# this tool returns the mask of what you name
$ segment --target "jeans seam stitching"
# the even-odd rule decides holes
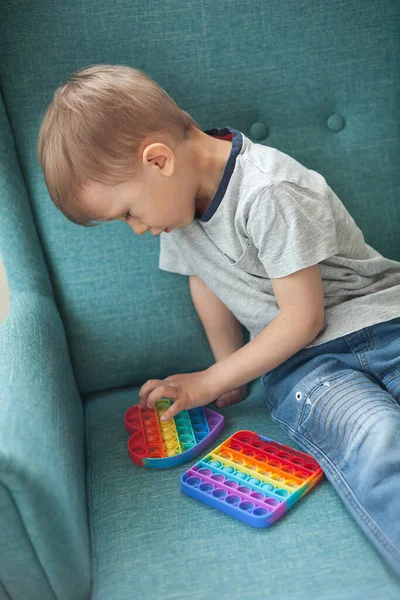
[[[367,359],[365,355],[365,352],[359,352],[361,353],[357,353],[360,363],[364,372],[368,373],[374,376],[375,376],[370,367]]]
[[[302,422],[303,414],[304,414],[306,405],[306,401],[304,401],[302,407],[296,427],[300,427]],[[308,394],[306,398],[310,397],[309,396],[309,394]]]
[[[388,380],[385,382],[385,386],[386,385],[390,383],[395,379],[400,376],[400,372],[398,372]]]
[[[369,328],[365,328],[365,332],[370,341],[370,347],[365,349],[367,350],[371,350],[375,349],[375,342],[373,336],[372,336],[370,331]]]
[[[397,403],[398,401],[395,397],[394,395],[398,388],[400,388],[400,379],[398,383],[392,391],[391,394],[393,398],[394,398]]]

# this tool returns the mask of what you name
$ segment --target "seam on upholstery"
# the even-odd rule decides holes
[[[84,406],[85,438],[86,462],[86,496],[88,500],[87,513],[89,525],[90,539],[89,549],[91,558],[91,593],[92,593],[94,582],[94,573],[97,572],[97,556],[94,532],[93,513],[92,480],[92,450],[90,432],[90,422],[89,409],[88,411],[85,403]]]
[[[10,491],[6,485],[1,481],[0,484],[6,492],[15,508],[16,512],[21,524],[22,528],[25,533],[26,537],[30,544],[37,561],[40,566],[44,576],[53,595],[55,600],[57,600],[57,598],[48,576],[40,560],[37,552],[31,538],[28,533],[23,520],[17,504],[14,499]],[[5,587],[3,582],[2,580],[3,587]]]

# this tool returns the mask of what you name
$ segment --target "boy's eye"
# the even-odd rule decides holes
[[[130,217],[131,219],[131,215],[129,211],[125,216],[125,218],[127,221]]]

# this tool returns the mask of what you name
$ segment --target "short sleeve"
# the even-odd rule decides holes
[[[280,278],[302,269],[316,264],[338,252],[336,228],[331,206],[328,198],[314,190],[299,186],[291,182],[283,181],[271,184],[256,197],[249,211],[247,226],[248,235],[258,250],[258,256],[268,274],[268,278]]]
[[[172,233],[160,233],[160,240],[159,269],[174,273],[185,275],[196,275],[183,256],[183,253],[174,237]]]

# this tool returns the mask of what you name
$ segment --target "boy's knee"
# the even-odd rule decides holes
[[[400,424],[400,412],[393,399],[383,388],[364,373],[348,369],[321,381],[309,392],[304,402],[302,413],[299,419],[298,428],[299,433],[321,449],[335,462],[340,461],[353,449],[361,445],[370,447],[378,437],[387,444]]]

